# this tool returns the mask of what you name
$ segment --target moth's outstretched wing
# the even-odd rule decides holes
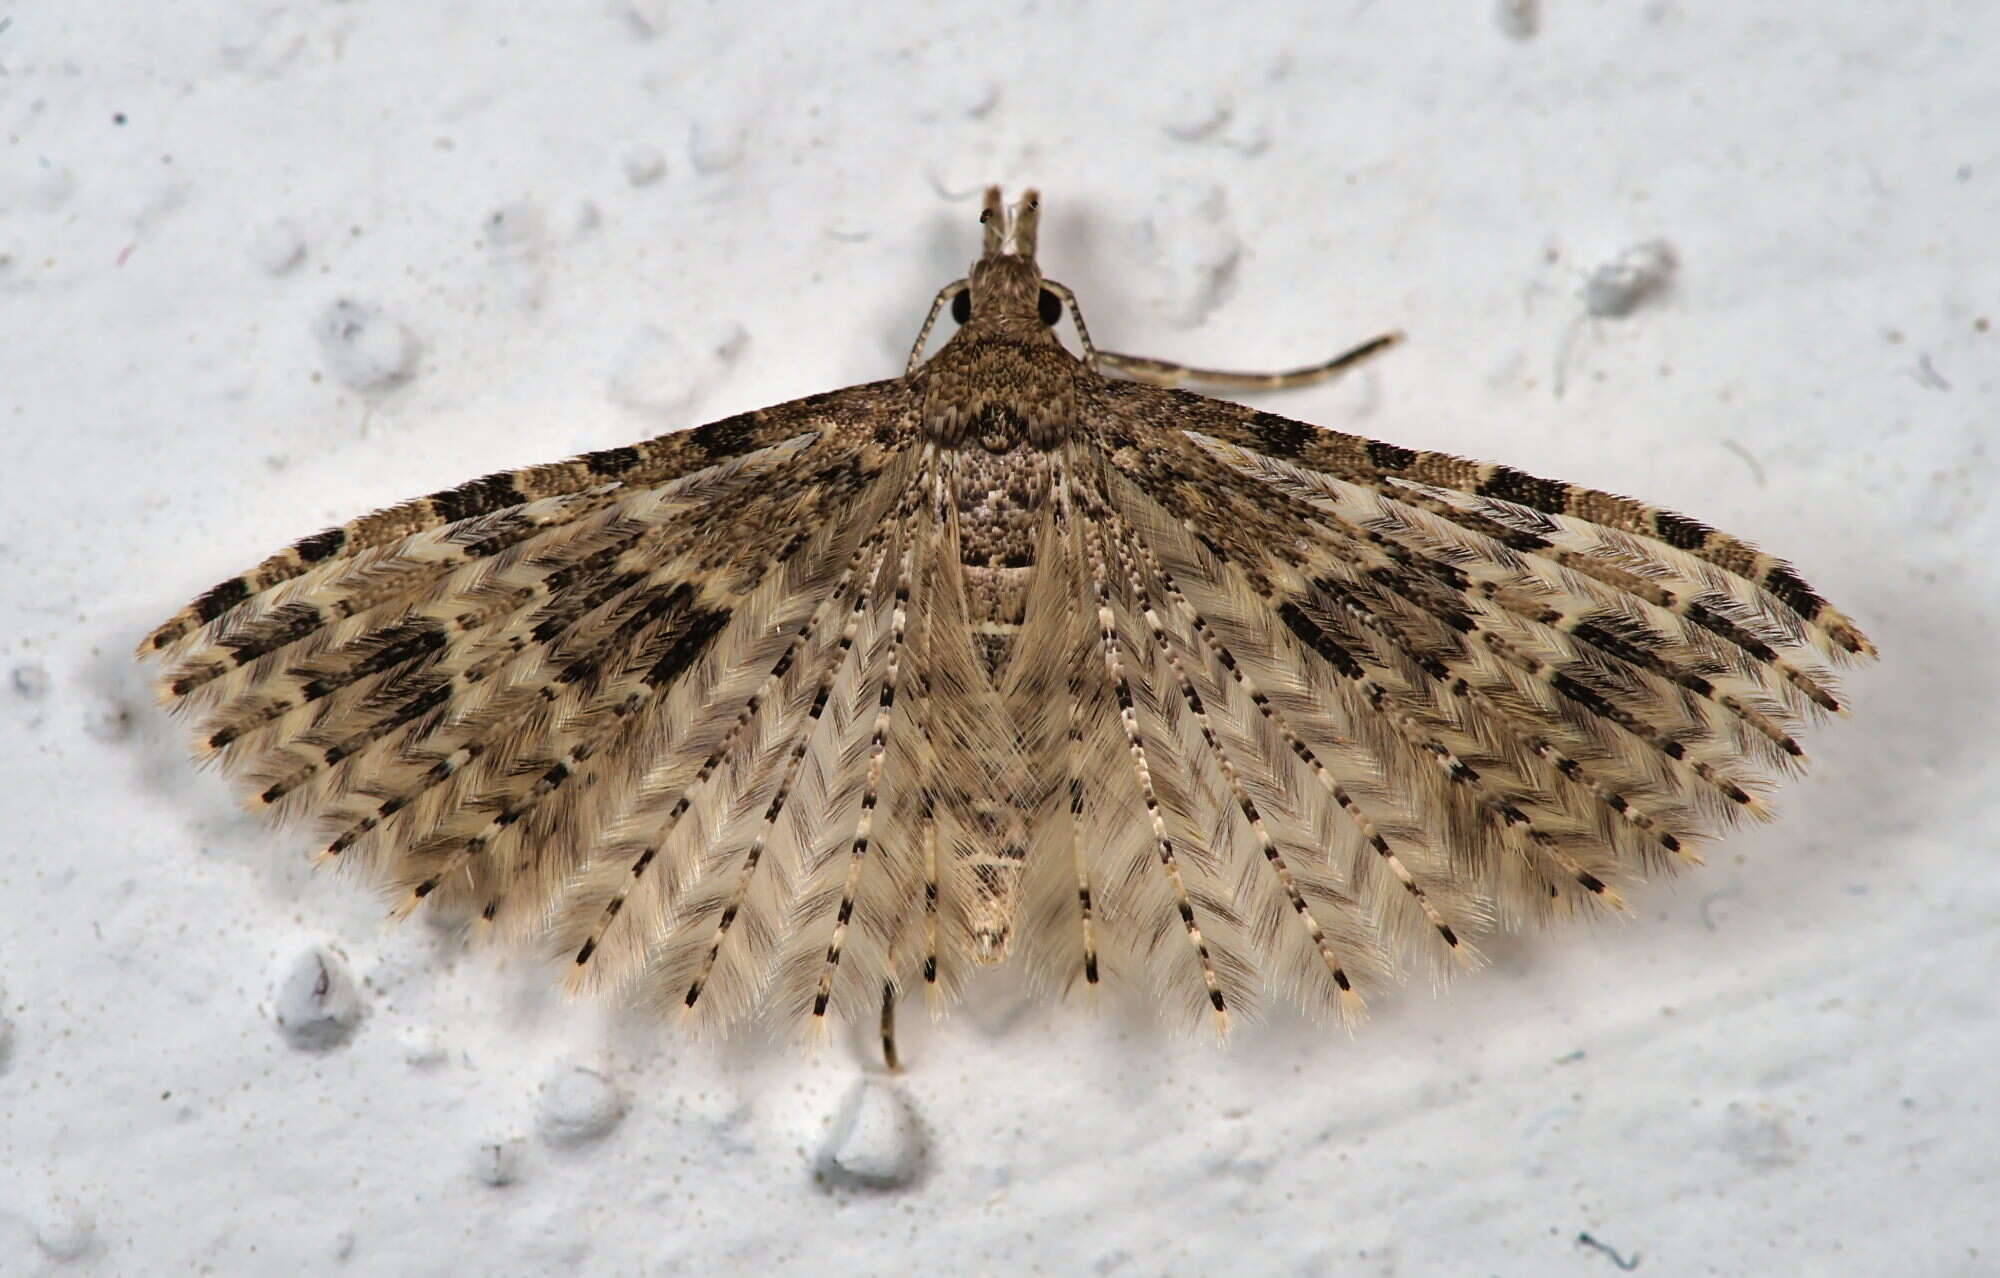
[[[875,1016],[885,999],[920,986],[941,1000],[953,996],[990,917],[994,866],[1017,867],[1006,838],[1021,822],[1005,795],[1020,768],[995,697],[978,670],[944,458],[931,449],[901,453],[829,530],[800,556],[831,578],[752,698],[710,729],[680,728],[701,750],[675,742],[639,775],[599,854],[574,882],[555,930],[582,982],[626,986],[647,1002],[719,1030],[763,1008],[778,1022],[815,1032],[829,1018]]]
[[[462,554],[454,559],[431,545],[422,557],[431,569],[493,553],[606,505],[608,492],[657,486],[804,433],[815,435],[864,423],[870,412],[902,388],[899,380],[858,385],[747,413],[626,446],[605,449],[558,462],[490,474],[437,493],[407,501],[302,539],[247,571],[218,583],[149,634],[139,647],[140,657],[164,656],[201,671],[207,665],[193,659],[202,650],[188,638],[226,616],[235,618],[229,633],[239,636],[272,611],[269,596],[273,588],[306,576],[323,577],[325,567],[387,549],[415,551],[411,538],[428,530],[457,527],[474,518],[491,517],[478,538],[459,538]],[[286,612],[269,626],[274,635],[284,636],[336,618],[315,619],[304,610],[311,594],[285,595]],[[212,659],[225,670],[241,663],[220,652]]]
[[[915,775],[896,691],[907,662],[908,584],[920,520],[920,450],[898,451],[853,501],[825,512],[823,524],[745,610],[737,640],[769,654],[740,668],[757,676],[725,703],[680,707],[632,755],[630,782],[604,824],[603,842],[572,880],[553,930],[579,984],[616,988],[714,1029],[728,1026],[769,1001],[812,1003],[822,978],[863,972],[876,998],[887,964],[877,943],[885,916],[899,921],[915,898],[907,833],[874,815],[905,803],[903,789]],[[821,963],[806,973],[805,950]]]
[[[904,391],[893,383],[851,388],[629,448],[486,480],[348,525],[310,565],[290,551],[243,578],[242,597],[218,609],[213,591],[146,645],[170,664],[163,692],[179,708],[199,714],[201,747],[249,784],[254,804],[314,819],[333,836],[328,855],[362,863],[410,905],[429,896],[523,932],[541,927],[554,897],[590,860],[632,783],[631,772],[690,714],[731,719],[778,663],[792,632],[836,584],[824,526],[861,512],[911,423]]]
[[[1445,913],[1462,929],[1482,916],[1415,823],[1421,812],[1388,786],[1382,764],[1350,730],[1266,603],[1152,500],[1132,489],[1098,451],[1083,443],[1069,450],[1025,643],[1052,654],[1040,687],[1023,678],[1020,715],[1037,701],[1052,705],[1041,730],[1051,781],[1024,901],[1024,948],[1044,985],[1094,984],[1102,970],[1148,990],[1177,1018],[1227,1020],[1258,1011],[1267,989],[1288,996],[1313,1013],[1349,1015],[1389,970],[1388,947],[1419,929],[1440,957],[1459,944]]]
[[[1172,725],[1161,700],[1179,684],[1190,760],[1216,760],[1210,798],[1192,804],[1238,872],[1238,894],[1210,904],[1207,913],[1231,927],[1245,925],[1266,977],[1304,989],[1308,1005],[1335,1003],[1311,965],[1277,966],[1271,904],[1254,905],[1247,865],[1279,858],[1325,875],[1311,889],[1277,882],[1297,928],[1340,920],[1346,949],[1370,959],[1373,937],[1432,936],[1451,951],[1492,912],[1514,920],[1604,899],[1639,870],[1687,858],[1689,842],[1739,813],[1763,814],[1756,792],[1764,772],[1796,763],[1799,720],[1834,697],[1821,654],[1871,652],[1857,631],[1777,562],[1705,529],[1697,552],[1660,541],[1664,530],[1699,526],[1616,499],[1461,463],[1474,482],[1530,495],[1558,512],[1437,484],[1446,463],[1365,441],[1321,448],[1314,428],[1192,395],[1135,386],[1109,387],[1098,433],[1111,524],[1105,557],[1130,583],[1110,609],[1128,651],[1152,631],[1163,692],[1135,699],[1137,721]],[[1301,464],[1371,455],[1374,469],[1337,474]],[[1149,604],[1151,616],[1137,628],[1124,615]],[[1312,829],[1344,829],[1331,844]],[[1225,793],[1237,815],[1222,821]]]
[[[1049,995],[1099,985],[1110,962],[1122,963],[1127,954],[1103,952],[1108,866],[1128,863],[1146,849],[1145,821],[1112,688],[1106,676],[1090,566],[1077,525],[1083,516],[1074,497],[1075,450],[1064,450],[1036,535],[1034,571],[1005,693],[1006,718],[1018,733],[1024,758],[1035,761],[1022,801],[1031,836],[1020,888],[1020,946],[1030,979]]]
[[[1295,466],[1393,494],[1399,501],[1485,534],[1516,552],[1548,559],[1647,602],[1678,612],[1764,662],[1769,635],[1806,643],[1831,660],[1874,657],[1876,649],[1855,624],[1814,591],[1789,564],[1700,522],[1617,495],[1526,474],[1507,466],[1416,450],[1324,428],[1188,392],[1117,382],[1106,385],[1104,395],[1117,412],[1170,429],[1180,427]],[[1733,622],[1753,622],[1747,633],[1737,634]]]

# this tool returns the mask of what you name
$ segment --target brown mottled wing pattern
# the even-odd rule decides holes
[[[1478,931],[1614,902],[1619,885],[1693,859],[1694,843],[1739,816],[1764,817],[1763,778],[1803,762],[1794,733],[1811,713],[1841,709],[1827,661],[1874,654],[1866,639],[1782,563],[1684,517],[1500,467],[1380,444],[1184,392],[1114,382],[1103,387],[1088,445],[1070,448],[1065,571],[1047,589],[1090,604],[1098,621],[1094,668],[1072,656],[1079,702],[1115,706],[1122,732],[1086,722],[1081,743],[1084,822],[1099,807],[1119,814],[1089,835],[1096,948],[1144,971],[1169,1004],[1227,1015],[1283,991],[1311,1010],[1344,1013],[1408,951],[1461,957]],[[1073,971],[1084,956],[1079,906],[1063,898],[1050,854],[1033,943],[1048,971]],[[1080,655],[1091,644],[1071,633],[1066,651]]]
[[[554,915],[573,933],[581,907],[608,902],[606,856],[704,770],[734,782],[772,700],[796,701],[799,674],[849,622],[857,591],[874,606],[882,529],[909,466],[907,391],[894,382],[852,388],[571,461],[488,477],[312,537],[206,594],[141,645],[166,663],[161,695],[196,722],[199,747],[244,782],[250,802],[281,817],[308,817],[327,834],[326,857],[359,864],[409,906],[428,897],[517,933],[539,933]],[[616,866],[634,896],[657,891],[642,864]],[[712,824],[734,815],[704,798],[698,816]]]

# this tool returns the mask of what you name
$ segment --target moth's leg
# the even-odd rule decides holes
[[[1106,358],[1127,358],[1107,355],[1097,350],[1092,342],[1075,295],[1068,287],[1055,281],[1044,278],[1041,287],[1057,296],[1065,305],[1070,314],[1084,351],[1084,363],[1095,371],[1103,371],[1103,362]]]
[[[937,959],[936,910],[938,898],[935,827],[928,798],[921,816],[924,834],[926,890],[924,894],[923,971],[928,993],[936,993]],[[901,1073],[900,1058],[895,1039],[894,1011],[898,993],[894,973],[898,971],[906,934],[899,934],[891,946],[889,965],[891,976],[883,981],[880,1031],[882,1054],[886,1072]]]
[[[882,990],[882,1004],[880,1030],[884,1065],[888,1073],[901,1073],[901,1066],[895,1040],[894,1025],[894,1011],[896,999],[896,990],[892,980],[884,980]]]
[[[970,287],[967,279],[960,279],[945,286],[937,293],[913,346],[906,365],[905,378],[913,376],[922,362],[922,354],[928,342],[936,320],[942,309]]]
[[[1372,339],[1319,364],[1278,372],[1247,372],[1199,368],[1162,360],[1104,351],[1093,352],[1095,366],[1101,373],[1114,374],[1142,383],[1171,389],[1195,382],[1220,389],[1243,390],[1287,389],[1312,385],[1332,378],[1400,341],[1402,334],[1392,331]]]

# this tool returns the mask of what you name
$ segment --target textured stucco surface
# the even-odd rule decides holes
[[[28,2],[0,32],[0,750],[0,1273],[895,1272],[1508,1274],[1981,1273],[2000,1265],[1994,969],[2000,958],[2000,773],[1993,764],[2000,404],[2000,6],[1962,3],[1506,4],[1182,6],[817,5],[793,18],[693,3],[196,3]],[[997,975],[954,1020],[909,1028],[907,1075],[873,1077],[869,1044],[836,1041],[814,1059],[756,1039],[717,1045],[559,997],[536,961],[460,948],[421,922],[390,928],[365,890],[306,870],[304,836],[267,831],[192,767],[127,654],[141,630],[218,577],[318,525],[490,470],[605,446],[895,370],[933,291],[972,256],[978,185],[1042,185],[1045,267],[1076,289],[1106,346],[1232,366],[1299,363],[1389,326],[1411,340],[1359,379],[1267,401],[1295,416],[1647,496],[1786,553],[1881,642],[1884,662],[1853,679],[1854,717],[1814,734],[1815,772],[1780,796],[1784,821],[1730,838],[1699,875],[1639,892],[1630,923],[1495,943],[1492,966],[1441,995],[1407,988],[1353,1038],[1287,1020],[1239,1032],[1225,1049],[1164,1034],[1137,1008],[1028,1005]],[[1677,264],[1666,286],[1614,316],[1592,273],[1655,241]],[[358,1021],[314,1026],[296,1003],[330,969]]]

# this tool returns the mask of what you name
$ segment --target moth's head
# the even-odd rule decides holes
[[[998,186],[987,189],[983,209],[984,249],[964,280],[948,287],[952,314],[960,329],[921,370],[922,422],[928,439],[951,448],[978,447],[997,455],[1022,447],[1044,450],[1058,445],[1076,425],[1079,362],[1062,348],[1052,329],[1062,315],[1061,285],[1046,287],[1035,262],[1039,196],[1030,188],[1010,211],[1003,203]]]
[[[1063,304],[1057,294],[1045,288],[1035,259],[1039,216],[1039,193],[1030,187],[1010,210],[1005,206],[999,186],[987,187],[980,218],[984,230],[982,256],[968,271],[967,287],[952,300],[952,318],[962,326],[975,321],[1000,327],[1031,324],[1041,328],[1053,327],[1061,318]]]

